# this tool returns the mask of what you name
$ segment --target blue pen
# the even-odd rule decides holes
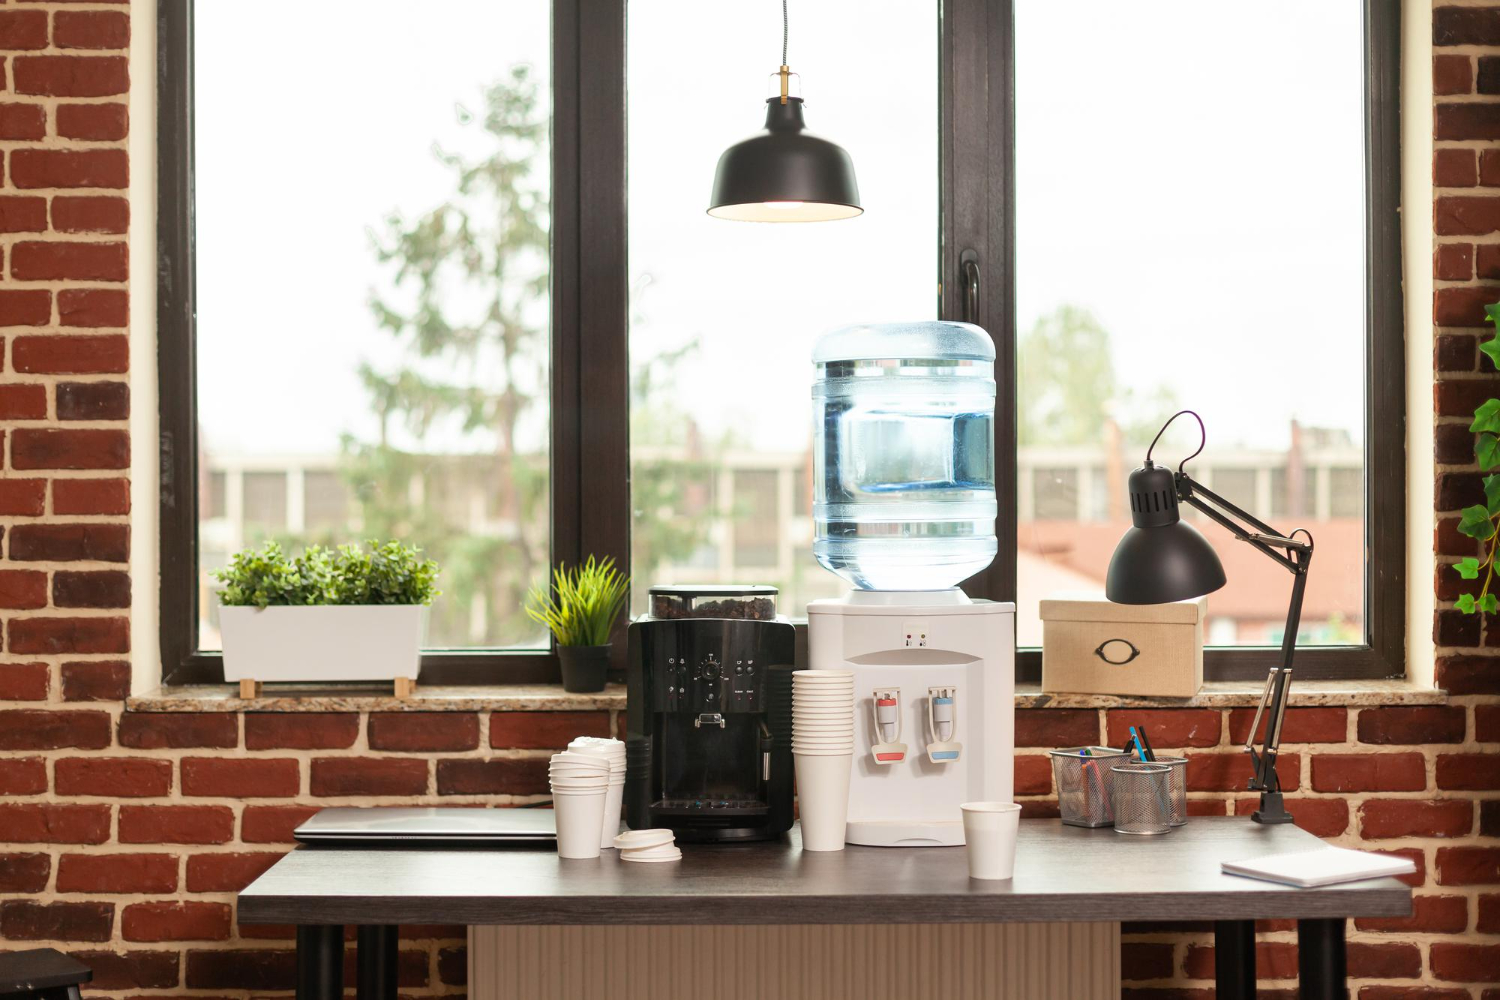
[[[1130,726],[1129,731],[1134,741],[1139,758],[1142,763],[1148,763],[1143,743],[1138,734],[1135,726]]]

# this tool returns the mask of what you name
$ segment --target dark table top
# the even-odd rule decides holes
[[[516,847],[421,849],[300,847],[284,857],[239,895],[238,916],[242,923],[360,924],[660,924],[917,923],[1072,921],[1166,921],[1409,915],[1411,890],[1391,877],[1308,890],[1221,874],[1219,862],[1313,848],[1318,838],[1292,826],[1261,827],[1242,817],[1196,817],[1165,836],[1135,836],[1063,826],[1056,820],[1022,821],[1013,881],[969,880],[964,848],[848,848],[840,852],[802,852],[797,830],[783,841],[733,846],[684,846],[682,861],[662,864],[621,863],[612,849],[598,859],[563,860],[551,849]]]

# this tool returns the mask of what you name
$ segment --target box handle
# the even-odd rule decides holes
[[[1128,640],[1123,638],[1114,638],[1101,643],[1093,653],[1105,662],[1114,665],[1124,665],[1132,661],[1140,655],[1141,651]],[[1126,647],[1121,650],[1120,646]]]

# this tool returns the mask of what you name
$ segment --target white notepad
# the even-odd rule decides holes
[[[1410,859],[1326,846],[1306,851],[1271,855],[1220,864],[1224,873],[1265,880],[1300,887],[1313,887],[1380,877],[1412,874],[1416,867]]]

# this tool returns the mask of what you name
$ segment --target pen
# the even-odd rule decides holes
[[[1143,763],[1148,763],[1145,746],[1144,742],[1134,725],[1129,728],[1139,759]]]

